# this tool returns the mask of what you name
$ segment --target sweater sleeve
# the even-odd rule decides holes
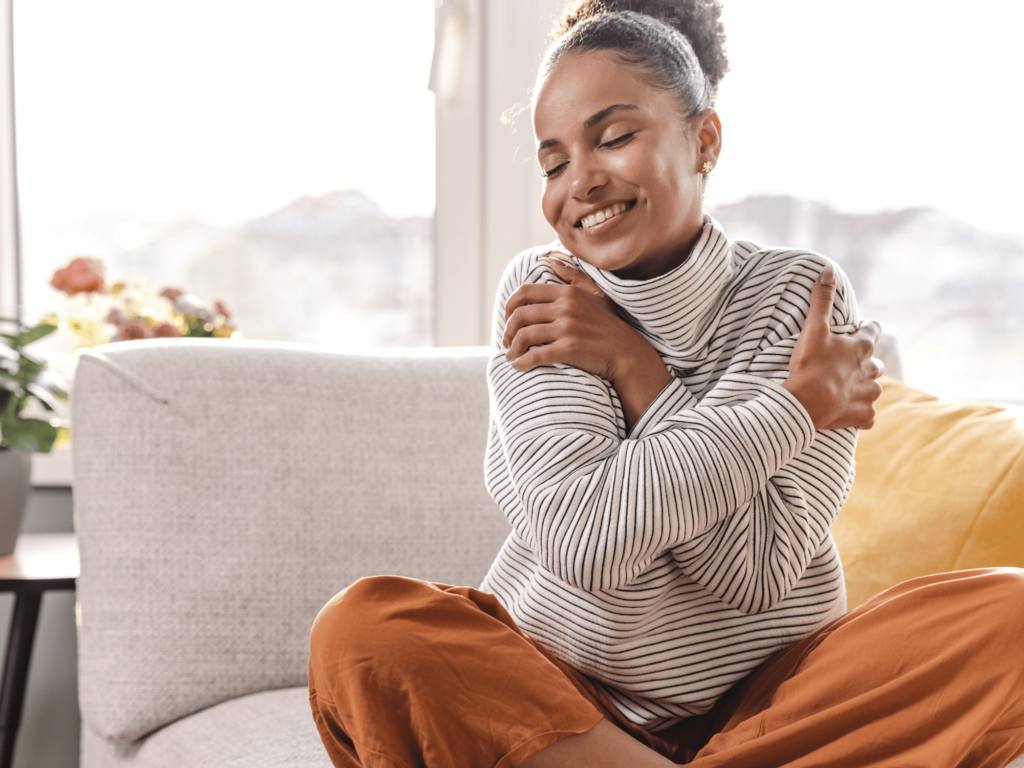
[[[760,372],[729,371],[700,403],[677,378],[661,393],[627,437],[616,393],[608,382],[568,366],[548,366],[521,374],[508,365],[500,342],[504,329],[504,303],[519,283],[536,280],[530,260],[521,260],[507,272],[496,309],[494,353],[488,370],[493,422],[512,489],[502,500],[500,489],[490,487],[517,533],[552,574],[569,585],[588,591],[610,590],[628,584],[659,556],[669,550],[680,568],[735,609],[750,613],[769,609],[786,595],[824,540],[853,475],[851,438],[817,440],[805,409],[775,380],[796,338],[791,328],[773,326],[755,356],[742,367]],[[833,453],[830,468],[820,463]],[[488,469],[489,487],[496,474]],[[794,319],[797,333],[803,316]]]

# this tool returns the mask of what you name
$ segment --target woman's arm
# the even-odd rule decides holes
[[[657,395],[638,425],[642,439],[628,440],[615,415],[615,396],[608,386],[581,369],[560,364],[517,372],[499,351],[488,370],[499,455],[488,460],[488,486],[519,534],[554,575],[579,589],[604,590],[627,584],[667,550],[700,582],[736,609],[751,612],[769,609],[787,594],[825,538],[852,479],[853,431],[836,432],[812,446],[813,426],[805,410],[786,390],[762,376],[745,373],[727,374],[700,404],[676,378]],[[785,304],[807,303],[813,278],[775,299]],[[498,304],[502,308],[518,282],[538,282],[532,273],[506,286]],[[729,550],[710,554],[707,545],[716,536]],[[496,342],[504,338],[504,311],[499,312]],[[794,343],[791,337],[781,359],[787,362]]]
[[[546,260],[548,267],[567,284],[529,284],[521,286],[506,304],[503,343],[508,349],[507,356],[515,370],[527,371],[540,366],[562,363],[591,373],[612,383],[619,397],[628,428],[632,429],[647,408],[671,381],[672,377],[660,356],[642,335],[620,317],[614,304],[584,272],[554,260]]]
[[[591,373],[613,383],[620,400],[629,430],[671,380],[671,375],[656,351],[642,335],[620,317],[613,302],[582,271],[552,259],[546,263],[566,285],[532,284],[522,285],[506,303],[503,343],[508,349],[507,356],[516,370],[525,371],[544,365],[563,363]],[[863,323],[854,335],[832,334],[830,325],[835,295],[835,279],[832,267],[824,268],[813,288],[810,307],[790,362],[790,376],[782,385],[795,396],[811,417],[816,430],[849,427],[869,429],[874,422],[874,402],[880,395],[881,364],[871,356],[881,328],[871,320]]]

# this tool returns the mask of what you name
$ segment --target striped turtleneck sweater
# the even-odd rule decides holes
[[[498,291],[488,378],[492,414],[485,468],[487,488],[513,527],[481,587],[500,599],[519,626],[565,662],[590,676],[629,720],[653,731],[702,712],[773,653],[805,636],[845,612],[842,567],[829,530],[852,484],[855,429],[815,431],[807,412],[781,384],[787,377],[789,358],[807,312],[813,283],[828,260],[817,254],[729,240],[714,219],[706,218],[701,236],[683,265],[650,281],[625,280],[580,261],[556,244],[521,252],[507,268]],[[629,430],[616,391],[608,381],[563,364],[517,373],[505,359],[505,302],[524,283],[561,283],[545,261],[555,257],[584,270],[661,355],[673,379]],[[832,331],[851,333],[858,321],[852,290],[839,269]]]

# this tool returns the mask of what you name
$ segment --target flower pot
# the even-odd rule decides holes
[[[22,525],[29,490],[31,455],[7,449],[0,448],[0,557],[13,553]]]

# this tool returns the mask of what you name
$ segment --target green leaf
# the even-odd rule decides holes
[[[42,371],[45,366],[43,363],[27,356],[22,353],[19,362],[20,367],[23,375],[27,375],[30,381],[35,379],[38,374]]]
[[[9,418],[5,416],[0,418],[0,446],[24,453],[47,453],[51,450],[59,430],[46,421],[38,419]]]
[[[11,339],[11,346],[17,349],[25,346],[44,337],[57,330],[57,326],[49,323],[40,323],[40,324],[23,332],[15,337],[7,337]]]

